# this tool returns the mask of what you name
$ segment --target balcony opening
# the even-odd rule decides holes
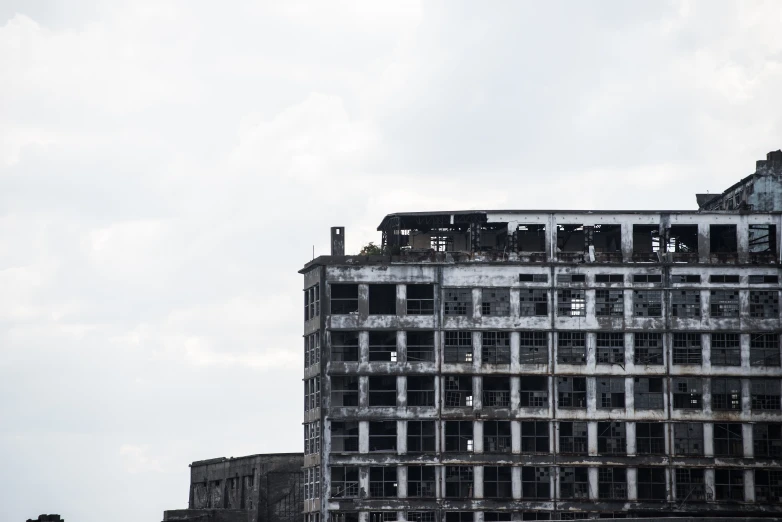
[[[516,233],[517,251],[529,253],[545,253],[545,241],[546,229],[545,225],[539,224],[520,224],[517,228]]]
[[[710,225],[710,253],[719,261],[724,262],[730,260],[732,254],[737,254],[737,229],[736,225]]]
[[[594,246],[597,261],[616,262],[621,262],[622,258],[621,239],[621,225],[615,225],[599,224],[592,227],[592,239],[590,243]]]
[[[643,225],[635,224],[633,227],[633,260],[643,262],[655,262],[659,261],[658,253],[661,251],[661,246],[659,230],[659,225]]]
[[[672,225],[668,230],[668,234],[666,246],[666,252],[671,253],[674,262],[698,262],[698,225]]]

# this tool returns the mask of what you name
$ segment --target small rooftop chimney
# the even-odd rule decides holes
[[[331,227],[331,256],[345,256],[345,227]]]

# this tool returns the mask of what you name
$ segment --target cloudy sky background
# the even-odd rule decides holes
[[[0,492],[0,520],[21,520],[51,511],[75,522],[161,521],[163,509],[186,507],[190,461],[213,457],[302,450],[301,266],[315,254],[327,253],[329,225],[346,225],[348,252],[380,236],[374,230],[386,212],[486,208],[693,209],[695,191],[720,191],[754,170],[754,162],[782,145],[782,10],[778,2],[432,2],[214,2],[185,0],[83,1],[0,0]]]

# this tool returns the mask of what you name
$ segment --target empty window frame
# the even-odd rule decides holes
[[[396,284],[369,284],[368,287],[369,315],[396,315]]]
[[[660,251],[660,229],[658,224],[633,224],[633,254],[648,254]]]
[[[576,421],[568,422],[560,421],[558,426],[559,430],[559,453],[563,454],[584,455],[588,455],[588,429],[587,422]]]
[[[661,333],[657,332],[649,333],[634,333],[634,364],[639,365],[663,365],[663,338]]]
[[[780,410],[780,379],[768,378],[755,378],[750,380],[751,408],[754,411],[776,411]]]
[[[434,285],[428,284],[409,284],[406,288],[406,311],[407,315],[434,315]]]
[[[586,364],[586,338],[584,332],[558,332],[557,337],[557,362],[561,364],[574,364],[581,365]]]
[[[548,283],[548,274],[542,273],[544,274],[534,274],[526,273],[524,274],[519,274],[519,282],[522,283],[526,282],[543,283]]]
[[[434,362],[435,341],[434,331],[406,331],[406,357],[408,362]]]
[[[754,458],[779,458],[782,454],[782,424],[778,423],[757,423],[753,425],[753,436]]]
[[[749,275],[748,280],[748,284],[778,284],[779,280],[778,275]]]
[[[519,224],[515,233],[517,246],[519,252],[545,252],[545,225],[539,224]]]
[[[407,453],[428,453],[435,452],[436,448],[436,421],[407,421]]]
[[[435,234],[433,233],[430,237],[430,246],[434,251],[439,252],[450,252],[454,251],[454,236],[440,233],[441,234]]]
[[[625,377],[596,377],[597,409],[604,409],[625,408]]]
[[[484,522],[511,522],[513,513],[509,511],[484,511]]]
[[[621,252],[621,225],[597,224],[592,227],[592,240],[591,242],[594,246],[596,252],[604,252],[608,253],[617,252]]]
[[[637,473],[637,496],[638,500],[665,501],[667,496],[666,491],[666,485],[665,468],[661,467],[653,467],[651,468],[638,468]]]
[[[586,314],[586,307],[585,290],[581,289],[561,289],[557,292],[558,300],[557,312],[559,316],[568,317],[584,317]]]
[[[739,290],[711,290],[710,313],[712,317],[726,318],[739,317]]]
[[[752,333],[750,336],[750,366],[780,366],[780,358],[779,335],[775,333]]]
[[[671,274],[671,283],[676,284],[699,284],[701,281],[701,276],[692,274]]]
[[[740,469],[731,469],[717,468],[714,473],[715,487],[715,500],[720,501],[744,501],[744,470]]]
[[[663,379],[661,377],[634,377],[634,403],[635,409],[664,409]]]
[[[545,376],[529,375],[521,375],[519,391],[520,397],[520,407],[548,408],[548,378]]]
[[[510,421],[483,421],[483,447],[484,453],[510,453],[512,448],[512,442],[511,425]]]
[[[702,364],[702,349],[701,334],[693,333],[673,333],[673,364],[678,365],[683,365],[687,364],[698,365]]]
[[[445,511],[445,522],[473,522],[475,513],[470,511]]]
[[[632,275],[634,284],[658,284],[662,282],[662,278],[661,274],[647,274],[636,274]]]
[[[776,469],[755,469],[755,502],[774,503],[778,503],[782,502],[782,470]]]
[[[394,511],[369,511],[369,522],[396,522],[397,513]]]
[[[353,376],[331,376],[331,407],[357,407],[359,400],[359,376],[351,375]]]
[[[305,300],[304,307],[304,315],[305,321],[311,319],[320,315],[320,289],[318,283],[304,291]]]
[[[357,421],[331,421],[331,450],[334,452],[357,452],[359,449],[359,426]]]
[[[394,375],[384,375],[380,376],[368,376],[368,403],[370,407],[395,407],[397,403],[397,377]]]
[[[626,455],[626,422],[621,422],[613,421],[611,422],[598,422],[598,426],[597,430],[598,436],[598,452],[603,455],[609,454],[618,455]]]
[[[330,498],[354,498],[358,497],[359,491],[359,468],[355,466],[330,466],[331,480]]]
[[[430,511],[406,511],[406,520],[409,522],[436,522],[440,519],[437,511],[432,510]]]
[[[522,288],[520,291],[520,316],[524,317],[541,316],[548,316],[548,309],[547,290],[543,289],[528,289]]]
[[[748,231],[748,249],[750,253],[773,253],[777,251],[776,244],[776,225],[772,224],[750,224]]]
[[[369,450],[372,452],[383,452],[396,451],[397,445],[397,421],[393,420],[389,421],[369,421]]]
[[[703,423],[673,423],[673,428],[674,446],[673,450],[675,455],[702,456],[704,453],[704,446]]]
[[[557,274],[557,281],[560,283],[570,284],[571,283],[586,283],[586,274],[568,273]]]
[[[473,452],[474,448],[473,425],[473,421],[444,421],[445,425],[445,452]]]
[[[304,424],[305,454],[315,454],[319,453],[320,449],[321,432],[320,425],[320,421],[316,421],[314,422]]]
[[[622,317],[624,314],[624,298],[622,290],[596,289],[595,315],[599,317]]]
[[[512,468],[509,466],[484,466],[484,477],[483,481],[484,493],[484,498],[508,499],[512,498]]]
[[[550,468],[546,467],[542,467],[522,466],[521,473],[522,499],[528,500],[531,499],[547,499],[551,497],[550,488]]]
[[[510,408],[510,377],[506,376],[484,376],[482,379],[482,406],[488,408]]]
[[[520,344],[520,349],[519,360],[520,364],[548,364],[548,333],[540,331],[524,331],[519,332]]]
[[[309,411],[320,407],[320,392],[321,388],[320,381],[320,377],[316,377],[304,380],[304,410]]]
[[[714,423],[713,427],[714,431],[713,441],[714,447],[714,455],[720,457],[743,457],[743,446],[742,425],[738,423]]]
[[[304,337],[304,356],[305,367],[320,363],[320,333],[317,332]]]
[[[661,455],[665,454],[665,424],[658,422],[636,422],[636,453],[639,455]]]
[[[444,345],[444,362],[449,363],[472,363],[473,359],[472,333],[468,331],[444,331],[445,340]]]
[[[710,253],[737,253],[737,229],[736,225],[716,225],[712,224],[710,227]]]
[[[358,313],[358,284],[330,284],[331,299],[330,302],[331,314],[336,315]]]
[[[373,466],[369,468],[369,496],[375,498],[392,498],[397,496],[397,468],[394,466]]]
[[[569,408],[586,409],[586,404],[587,392],[586,377],[557,377],[558,408]]]
[[[673,394],[674,409],[702,409],[702,378],[689,377],[672,378]]]
[[[741,380],[738,378],[712,378],[711,384],[712,406],[712,410],[727,410],[740,411],[742,407],[741,404]]]
[[[415,498],[434,498],[436,494],[435,466],[408,466],[408,476],[407,480],[408,488],[408,497]]]
[[[472,290],[468,288],[449,288],[444,290],[444,315],[465,316],[473,316],[472,307]]]
[[[331,351],[331,360],[335,362],[357,362],[359,359],[359,332],[355,331],[330,331]]]
[[[398,362],[397,341],[397,335],[395,331],[370,331],[368,337],[369,362]]]
[[[549,444],[549,423],[546,421],[521,421],[520,425],[521,437],[521,452],[524,454],[531,454],[535,453],[542,454],[550,453]]]
[[[595,274],[595,283],[624,283],[624,278],[623,274]]]
[[[320,488],[320,467],[311,467],[303,470],[304,478],[304,495],[306,499],[313,499],[321,497]],[[212,507],[216,507],[217,501],[216,503],[214,498],[212,502]],[[214,485],[219,486],[220,482],[219,480]]]
[[[481,311],[483,316],[510,316],[510,288],[482,288],[482,294]]]
[[[698,250],[698,225],[672,225],[667,231],[668,238],[666,245],[666,252],[688,255],[686,254],[697,254]]]
[[[677,467],[675,470],[675,490],[677,502],[683,503],[688,501],[695,502],[706,500],[705,491],[704,470],[696,468],[681,468]]]
[[[560,489],[560,498],[565,499],[589,499],[589,480],[588,467],[559,467]]]
[[[672,316],[682,318],[699,318],[701,315],[701,302],[700,297],[702,293],[698,290],[672,290],[671,294]]]
[[[510,364],[510,332],[486,331],[482,333],[482,364],[494,364],[505,365]]]
[[[633,290],[633,313],[635,317],[660,317],[662,314],[662,292],[657,290]]]
[[[624,334],[620,332],[598,332],[596,335],[596,363],[617,364],[624,365],[625,359]]]
[[[767,291],[749,291],[750,317],[757,318],[770,318],[779,319],[779,293],[775,290]]]
[[[557,225],[557,248],[558,252],[576,252],[583,253],[585,250],[585,234],[583,225],[579,224],[563,224],[561,225]]]
[[[738,333],[713,333],[711,336],[711,362],[712,366],[741,366],[741,356],[740,337]]]
[[[444,406],[449,408],[458,407],[473,407],[472,377],[463,375],[443,375],[444,391]]]
[[[435,406],[435,391],[434,376],[413,376],[407,376],[407,405],[413,407],[430,407]]]
[[[468,499],[473,497],[474,489],[473,466],[445,466],[445,498],[464,498]]]
[[[359,522],[359,516],[358,512],[347,512],[331,511],[330,514],[330,519],[334,522]],[[310,518],[304,522],[320,522],[319,513],[312,513]]]
[[[737,275],[715,274],[710,276],[710,283],[717,284],[739,284],[739,276]]]
[[[617,467],[602,467],[598,469],[598,495],[601,500],[623,500],[627,498],[627,492],[626,469]]]

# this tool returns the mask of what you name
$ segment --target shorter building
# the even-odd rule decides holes
[[[716,211],[749,211],[772,212],[782,211],[782,150],[768,152],[766,160],[757,160],[756,165],[756,172],[742,179],[721,193],[715,194],[696,194],[699,210]],[[752,237],[750,237],[750,245],[752,245]]]
[[[261,454],[235,458],[218,458],[194,462],[190,465],[191,475],[188,509],[164,511],[164,521],[193,522],[286,522],[300,519],[303,508],[301,492],[301,480],[303,461],[303,453],[280,453],[276,454]]]
[[[27,522],[65,522],[65,520],[61,519],[60,515],[54,514],[42,514],[36,519],[28,519]]]

